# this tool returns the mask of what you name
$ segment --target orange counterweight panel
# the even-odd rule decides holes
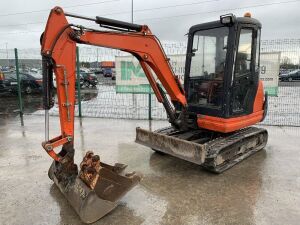
[[[200,128],[202,128],[206,129],[223,133],[227,133],[235,131],[252,125],[258,123],[263,120],[264,114],[263,106],[264,102],[264,91],[262,81],[259,81],[258,89],[257,92],[254,103],[253,109],[253,113],[249,114],[250,115],[241,116],[233,118],[229,118],[229,119],[210,116],[204,115],[198,115],[197,123]]]
[[[259,122],[263,119],[263,115],[264,111],[262,109],[261,111],[244,116],[242,116],[234,118],[227,119],[209,116],[201,116],[197,119],[197,123],[199,127],[206,129],[223,133],[229,133],[246,127],[250,126]]]

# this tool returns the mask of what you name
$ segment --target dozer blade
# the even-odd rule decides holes
[[[78,175],[70,175],[60,172],[59,173],[61,165],[57,162],[53,162],[49,170],[48,175],[54,182],[78,214],[81,220],[85,223],[92,223],[98,220],[114,209],[118,204],[120,199],[129,191],[140,182],[142,176],[134,172],[125,174],[124,170],[127,166],[123,164],[116,164],[113,166],[100,162],[100,158],[96,163],[91,160],[91,156],[96,157],[89,151],[80,165],[81,169]]]
[[[206,145],[201,144],[194,142],[189,141],[164,134],[156,131],[154,132],[137,127],[136,130],[136,142],[151,148],[156,151],[162,152],[200,165],[204,163],[206,155]]]

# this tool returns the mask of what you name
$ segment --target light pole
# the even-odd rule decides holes
[[[96,50],[97,50],[97,59],[96,60],[97,64],[96,68],[99,68],[99,64],[98,59],[99,56],[98,49],[99,51],[98,46]]]
[[[8,42],[4,43],[6,44],[6,49],[7,61],[7,65],[9,68],[9,64],[8,53]]]
[[[134,113],[133,117],[135,117],[136,111],[136,106],[137,108],[136,104],[136,100],[134,92],[132,92],[132,96],[133,106],[133,115]],[[131,23],[133,23],[133,0],[131,0]]]
[[[133,23],[133,0],[131,0],[131,23]]]

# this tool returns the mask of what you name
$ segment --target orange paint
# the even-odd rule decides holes
[[[201,114],[197,120],[197,123],[199,127],[210,130],[225,133],[227,133],[235,131],[252,125],[260,122],[263,118],[264,110],[263,112],[264,96],[264,92],[263,85],[262,81],[259,81],[259,83],[258,88],[253,107],[253,113],[252,113],[248,115],[231,118],[225,119],[227,118],[222,118],[204,115],[203,117]]]
[[[163,101],[160,93],[157,88],[155,79],[151,73],[151,69],[153,70],[164,87],[172,100],[179,102],[185,106],[187,103],[183,90],[178,85],[176,79],[168,60],[156,36],[152,34],[150,30],[145,24],[140,32],[117,32],[113,31],[109,32],[105,31],[85,31],[81,36],[77,36],[76,41],[72,36],[74,30],[70,27],[63,10],[59,7],[55,7],[50,13],[42,41],[42,47],[41,51],[43,55],[51,57],[54,62],[54,72],[56,77],[57,87],[57,94],[59,110],[61,130],[61,137],[56,143],[54,147],[65,144],[66,137],[71,137],[72,141],[74,138],[74,120],[75,98],[75,84],[76,76],[75,72],[76,50],[76,43],[98,46],[117,49],[133,54],[139,60],[146,75],[159,101]],[[56,160],[58,158],[51,152],[50,156]],[[67,91],[65,88],[65,79],[67,80]]]
[[[50,13],[42,41],[42,46],[41,53],[45,56],[51,57],[54,63],[54,72],[56,77],[58,102],[61,128],[61,136],[44,144],[50,144],[55,147],[69,143],[67,136],[73,143],[74,137],[74,120],[75,98],[75,79],[76,81],[75,67],[76,55],[75,57],[76,43],[98,46],[109,48],[118,49],[132,54],[138,59],[159,102],[164,101],[156,85],[156,80],[150,71],[153,70],[169,95],[172,101],[178,102],[183,106],[187,106],[187,101],[183,90],[172,70],[167,57],[159,41],[146,25],[142,25],[142,30],[138,32],[95,31],[85,30],[82,34],[78,35],[70,26],[62,9],[56,6]],[[209,116],[199,116],[197,122],[199,127],[215,131],[226,133],[234,131],[257,123],[261,121],[263,117],[263,108],[264,96],[262,82],[259,82],[258,89],[253,108],[253,114],[227,119]],[[53,151],[48,151],[48,154],[55,160],[59,160],[59,156]],[[64,87],[67,82],[67,89]]]
[[[109,68],[114,68],[115,66],[115,62],[111,61],[103,61],[99,63],[101,64],[100,65],[103,69],[104,67]]]
[[[253,112],[255,112],[259,111],[263,109],[264,99],[264,91],[263,82],[261,81],[259,81],[259,83],[255,99],[254,103]]]
[[[253,113],[249,115],[232,118],[227,119],[223,118],[208,116],[202,116],[197,119],[197,123],[199,127],[206,129],[223,133],[227,133],[235,131],[252,125],[257,123],[261,121],[263,117],[263,110]]]

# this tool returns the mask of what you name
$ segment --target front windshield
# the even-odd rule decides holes
[[[207,30],[198,31],[194,34],[193,43],[193,55],[191,64],[190,77],[198,77],[200,76],[204,78],[211,79],[217,77],[223,78],[227,48],[227,44],[229,29],[228,27],[221,27]]]
[[[221,27],[207,30],[196,31],[193,38],[193,45],[191,62],[190,73],[190,78],[188,82],[189,87],[188,96],[188,102],[190,105],[203,107],[216,108],[221,108],[223,99],[223,83],[224,71],[226,59],[228,35],[229,31],[229,27]]]

